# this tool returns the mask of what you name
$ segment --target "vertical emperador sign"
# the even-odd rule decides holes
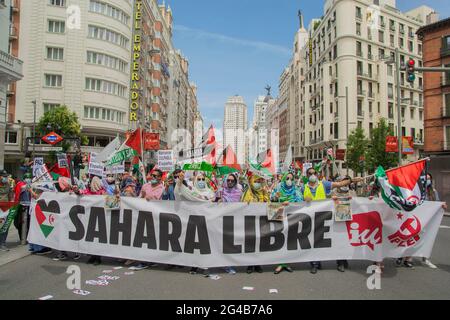
[[[139,71],[140,67],[141,47],[141,35],[142,13],[142,0],[136,0],[135,3],[133,18],[133,30],[132,53],[132,59],[130,89],[130,117],[129,119],[130,123],[137,122],[138,120],[138,115],[140,96],[140,78]]]

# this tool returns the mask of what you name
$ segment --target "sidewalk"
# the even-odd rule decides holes
[[[9,263],[27,256],[31,254],[28,250],[28,245],[21,245],[20,242],[17,230],[11,225],[6,243],[6,246],[11,250],[7,252],[0,251],[0,266],[2,266]]]

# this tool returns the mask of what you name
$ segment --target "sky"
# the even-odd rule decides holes
[[[173,40],[175,48],[180,49],[189,60],[190,80],[198,86],[198,101],[204,120],[205,131],[211,124],[220,129],[223,122],[224,106],[228,97],[235,95],[243,96],[248,108],[248,121],[252,122],[254,102],[259,95],[265,95],[264,87],[269,84],[272,88],[272,96],[277,97],[279,77],[291,58],[294,36],[299,27],[298,10],[302,10],[306,29],[310,20],[322,17],[324,0],[164,0],[172,9],[174,20],[174,31]],[[397,8],[404,12],[422,5],[430,6],[440,13],[440,19],[450,16],[450,0],[397,0]]]

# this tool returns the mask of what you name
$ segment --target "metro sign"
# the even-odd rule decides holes
[[[48,144],[54,145],[62,141],[63,139],[61,136],[54,132],[51,132],[42,138],[42,140]]]

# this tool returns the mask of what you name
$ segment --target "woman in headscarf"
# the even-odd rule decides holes
[[[193,186],[187,186],[183,183],[184,179],[184,172],[180,172],[178,176],[179,176],[178,181],[175,187],[175,198],[180,201],[196,201],[211,202],[215,200],[215,194],[211,187],[207,178],[203,173],[199,173],[194,179]]]
[[[238,183],[238,179],[237,175],[233,174],[229,174],[224,181],[223,186],[222,184],[222,189],[218,194],[219,201],[224,202],[240,202],[242,195],[242,189]]]
[[[136,183],[132,177],[130,176],[129,176],[122,181],[121,196],[131,197],[135,197],[137,196],[136,191]]]
[[[224,181],[222,186],[222,190],[217,193],[217,197],[219,202],[240,202],[242,195],[242,189],[238,182],[238,176],[235,174],[229,174]],[[225,271],[230,274],[236,274],[236,270],[231,267],[225,267]]]
[[[279,202],[288,204],[289,203],[302,202],[303,198],[300,190],[295,184],[295,179],[293,173],[286,173],[281,179],[281,181],[273,191],[272,190],[271,201],[275,202]],[[285,264],[279,264],[273,273],[278,274],[285,270],[289,272],[294,272],[291,268]]]
[[[184,178],[185,174],[182,170],[178,175],[178,179],[174,190],[176,201],[191,201],[210,202],[214,201],[216,197],[215,193],[210,186],[206,177],[203,173],[199,173],[194,179],[193,186],[189,186],[185,183]],[[192,267],[190,271],[191,274],[196,274],[199,268],[195,267]],[[203,269],[203,274],[206,278],[209,276],[207,269]]]
[[[265,181],[263,177],[252,174],[249,180],[249,185],[247,189],[244,193],[242,197],[241,201],[249,203],[252,202],[270,202],[270,196],[267,190],[265,185]],[[258,264],[254,266],[249,266],[247,269],[247,273],[251,273],[255,271],[262,274],[263,270]]]

